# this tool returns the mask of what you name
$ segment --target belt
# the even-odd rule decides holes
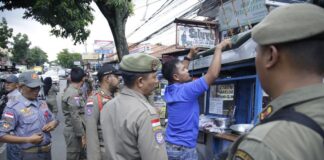
[[[44,146],[36,147],[32,147],[27,149],[23,149],[24,152],[31,153],[43,153],[50,152],[51,150],[51,143],[49,144]]]

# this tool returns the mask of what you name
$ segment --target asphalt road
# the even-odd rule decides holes
[[[66,87],[66,80],[60,80],[60,91],[57,96],[57,100],[58,110],[59,110],[57,118],[59,119],[60,123],[60,124],[52,133],[52,160],[62,160],[66,159],[66,147],[63,133],[64,123],[64,117],[62,113],[62,109],[61,104],[62,104],[61,99],[63,92],[63,91]]]

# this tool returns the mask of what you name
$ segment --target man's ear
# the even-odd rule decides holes
[[[179,81],[179,76],[177,74],[173,74],[172,76],[174,81]]]
[[[138,88],[142,88],[144,86],[143,79],[144,81],[143,76],[142,78],[141,76],[137,78],[136,83],[136,84]]]
[[[265,67],[268,68],[268,69],[273,67],[278,63],[280,56],[278,52],[278,48],[275,46],[274,45],[270,45],[266,50],[265,53],[266,51],[265,58]]]

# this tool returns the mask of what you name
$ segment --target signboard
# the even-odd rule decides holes
[[[97,60],[99,57],[99,55],[97,54],[83,54],[82,57],[83,60]]]
[[[146,45],[141,45],[137,46],[134,48],[129,50],[130,55],[131,54],[136,53],[152,53],[151,48],[148,44],[144,44]]]
[[[114,47],[114,42],[109,40],[95,40],[94,43],[94,49],[95,53],[100,54],[112,54],[114,50],[115,46]]]
[[[267,0],[264,2],[268,5],[275,6],[281,6],[286,5],[292,3],[304,3],[310,0]]]
[[[176,39],[176,47],[179,48],[188,48],[197,47],[208,48],[212,48],[215,46],[217,38],[215,38],[215,28],[210,28],[203,26],[195,26],[183,24],[177,24],[176,31],[177,36]]]
[[[100,54],[112,54],[113,52],[113,50],[111,49],[95,49],[95,51],[94,49],[95,53]]]
[[[74,61],[73,64],[77,66],[80,66],[81,65],[80,61]]]
[[[227,29],[235,28],[247,25],[250,25],[254,23],[260,22],[268,13],[265,3],[265,0],[233,0],[225,3],[221,6],[220,7],[218,15],[219,15],[220,31],[229,30]]]

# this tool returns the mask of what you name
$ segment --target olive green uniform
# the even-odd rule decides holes
[[[85,130],[84,111],[85,101],[81,95],[82,95],[81,91],[71,85],[70,85],[64,93],[63,95],[62,102],[63,100],[62,107],[63,114],[65,117],[65,122],[64,135],[67,147],[67,160],[79,160],[81,155],[83,151],[81,143],[81,137],[85,135]]]
[[[94,91],[94,95],[88,98],[85,110],[86,114],[85,118],[86,120],[86,126],[87,148],[87,158],[90,160],[100,160],[107,159],[103,157],[105,151],[104,150],[104,145],[102,136],[102,132],[100,122],[100,108],[102,108],[104,104],[106,104],[111,98],[110,94],[109,94],[102,89],[100,87],[95,93]]]
[[[293,122],[279,120],[256,126],[240,143],[233,159],[247,159],[270,160],[298,160],[296,159],[305,160],[318,160],[324,158],[323,145],[323,138],[315,131],[303,125]],[[292,106],[294,107],[296,111],[304,114],[311,118],[320,125],[323,130],[324,128],[324,84],[315,85],[301,88],[286,93],[275,99],[268,105],[260,115],[264,119],[270,117],[279,110],[285,107]]]
[[[159,116],[155,109],[149,103],[146,97],[139,93],[126,87],[124,87],[119,95],[107,103],[106,103],[101,112],[100,119],[101,124],[106,124],[102,126],[103,134],[107,157],[110,160],[133,160],[137,159],[148,160],[166,160],[167,157],[164,139],[159,120]]]

